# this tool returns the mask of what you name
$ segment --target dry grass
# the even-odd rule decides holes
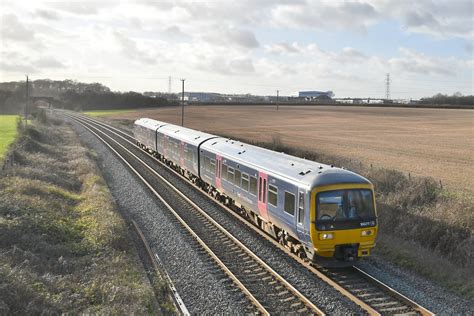
[[[286,145],[336,156],[341,156],[364,162],[369,165],[398,170],[418,176],[431,176],[453,190],[474,192],[474,148],[473,135],[474,110],[466,110],[395,108],[342,107],[328,106],[300,107],[281,106],[278,112],[274,107],[264,106],[188,106],[185,110],[185,126],[214,133],[268,142],[277,134]],[[178,106],[155,109],[146,109],[132,113],[118,113],[106,116],[115,119],[136,119],[142,117],[148,117],[176,124],[181,124],[181,110]]]
[[[0,178],[0,314],[56,314],[67,313],[132,314],[151,314],[155,303],[154,293],[144,272],[123,220],[115,210],[112,198],[93,160],[89,158],[87,149],[81,146],[73,131],[65,125],[47,126],[38,122],[24,131],[14,148],[14,154],[17,165]]]

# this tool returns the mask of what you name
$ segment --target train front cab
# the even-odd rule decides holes
[[[312,260],[316,263],[323,263],[336,262],[350,264],[363,257],[369,257],[371,250],[374,246],[378,228],[373,184],[336,184],[314,188],[311,193],[310,224],[310,233],[315,255]]]

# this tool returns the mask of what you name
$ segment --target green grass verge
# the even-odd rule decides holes
[[[17,124],[18,116],[16,115],[0,115],[0,163],[4,158],[6,153],[10,145],[14,140],[18,132],[17,128]]]
[[[126,109],[122,110],[106,110],[88,111],[84,112],[84,114],[85,114],[96,117],[101,116],[105,116],[109,115],[127,113],[136,112],[136,110],[129,110]]]
[[[158,309],[154,291],[143,268],[125,222],[117,211],[112,197],[89,150],[82,146],[71,128],[63,124],[49,125],[36,121],[18,136],[12,155],[16,165],[5,172],[0,179],[0,315],[17,314],[75,314],[136,315],[155,314]]]

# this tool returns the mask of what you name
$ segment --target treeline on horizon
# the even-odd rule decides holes
[[[46,98],[46,104],[50,104],[54,107],[75,110],[99,110],[133,108],[159,107],[164,106],[177,105],[179,101],[173,95],[169,95],[156,93],[155,96],[146,95],[132,91],[128,92],[115,92],[101,83],[83,83],[72,80],[59,80],[42,79],[38,80],[30,81],[30,100],[32,105],[38,100]],[[0,113],[5,114],[17,114],[23,111],[26,101],[26,81],[0,82]],[[464,96],[459,93],[451,95],[437,94],[433,96],[420,99],[416,104],[431,105],[445,105],[474,106],[474,95]]]
[[[474,95],[472,95],[464,96],[459,93],[456,93],[450,96],[439,93],[439,94],[434,95],[433,97],[423,98],[418,102],[418,104],[422,104],[451,105],[474,105]]]
[[[42,79],[29,82],[30,103],[33,107],[35,101],[42,100],[56,108],[61,108],[75,110],[101,110],[131,108],[142,108],[168,106],[177,104],[175,100],[171,100],[161,97],[150,97],[133,91],[127,92],[116,92],[112,91],[107,87],[99,83],[83,83],[71,80],[66,80],[58,81],[46,79]],[[26,102],[26,81],[18,81],[16,82],[6,82],[0,83],[0,113],[17,114],[24,111],[24,106]]]

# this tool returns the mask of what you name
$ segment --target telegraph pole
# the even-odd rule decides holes
[[[184,126],[184,83],[186,79],[180,79],[182,82],[182,116],[181,114],[182,118],[182,121],[181,125]]]
[[[27,125],[28,115],[29,97],[29,80],[28,75],[24,75],[26,76],[26,96],[25,113],[25,129]]]
[[[385,95],[387,102],[390,98],[390,75],[388,72],[386,75],[385,85],[386,83],[386,95]]]
[[[171,84],[172,86],[172,79],[170,75],[168,78],[168,93],[171,94],[172,89]]]
[[[279,90],[275,91],[277,92],[277,96],[276,100],[277,106],[277,112],[279,109]]]

